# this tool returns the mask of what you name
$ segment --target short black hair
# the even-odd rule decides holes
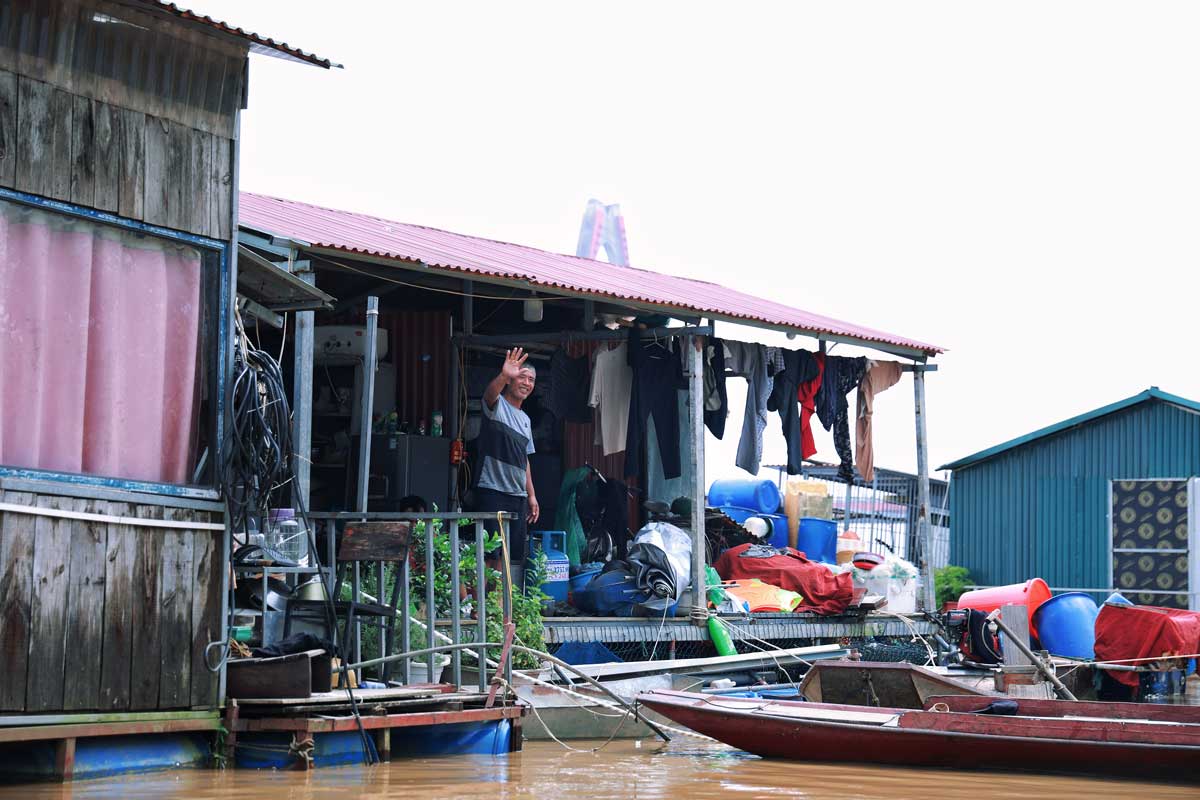
[[[420,513],[426,513],[428,510],[428,505],[424,498],[417,495],[409,495],[402,498],[399,502],[399,512]]]

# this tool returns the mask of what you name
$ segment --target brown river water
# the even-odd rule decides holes
[[[1193,786],[1012,773],[974,772],[813,764],[764,760],[717,744],[677,739],[669,744],[615,740],[598,753],[569,751],[552,742],[527,742],[523,752],[503,757],[471,756],[400,760],[371,767],[339,767],[300,772],[190,770],[78,782],[70,786],[27,785],[0,789],[0,798],[83,800],[87,798],[189,798],[193,800],[281,800],[492,797],[509,798],[630,798],[684,800],[796,797],[811,798],[866,798],[884,800],[944,800],[986,798],[1079,800],[1098,798],[1164,800],[1200,798],[1200,787]]]

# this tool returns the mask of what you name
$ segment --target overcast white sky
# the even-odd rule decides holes
[[[242,188],[570,253],[588,197],[622,205],[634,265],[708,280],[949,348],[928,383],[932,467],[1154,386],[1200,400],[1200,373],[1191,354],[1197,315],[1197,221],[1200,202],[1200,5],[1193,3],[1032,2],[678,3],[661,2],[417,3],[191,0],[183,5],[331,58],[347,67],[332,72],[264,57],[252,58],[249,111],[243,116]],[[902,469],[915,467],[911,379],[876,400],[876,464]],[[709,477],[732,474],[737,423],[721,444],[710,444]],[[767,462],[785,455],[777,420],[767,434]],[[836,460],[830,436],[819,433],[820,458]]]

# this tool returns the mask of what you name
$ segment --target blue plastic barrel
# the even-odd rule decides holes
[[[530,544],[538,547],[530,547],[527,551],[532,558],[537,548],[546,554],[546,578],[541,587],[542,591],[554,600],[564,602],[568,600],[569,580],[569,560],[565,552],[566,533],[562,531],[543,531],[530,534]],[[530,563],[527,558],[525,572],[529,573]]]
[[[1081,592],[1068,592],[1053,597],[1041,604],[1035,613],[1033,621],[1042,647],[1055,656],[1085,659],[1094,658],[1095,623],[1100,608],[1089,595]]]
[[[735,478],[737,479],[721,479],[713,481],[708,491],[708,503],[709,507],[734,506],[751,509],[756,512],[773,514],[780,510],[781,497],[777,486],[769,480]]]
[[[799,523],[796,549],[804,553],[810,560],[823,562],[832,564],[836,562],[837,534],[837,526],[835,521],[817,518],[801,517]]]
[[[574,593],[582,590],[602,571],[604,564],[601,562],[582,565],[576,574],[570,577],[569,584],[569,590]]]

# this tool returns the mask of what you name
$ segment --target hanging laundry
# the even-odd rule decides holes
[[[867,358],[863,357],[852,358],[848,357],[826,356],[821,386],[815,400],[817,414],[825,428],[833,430],[835,449],[840,458],[839,476],[843,481],[850,482],[854,480],[853,455],[849,429],[849,418],[847,394],[858,386],[866,369]]]
[[[679,415],[679,389],[684,388],[679,351],[673,350],[663,342],[643,339],[639,328],[630,328],[627,351],[628,361],[633,373],[625,451],[625,477],[639,475],[643,440],[646,434],[648,420],[652,415],[665,479],[671,480],[681,475]]]
[[[589,396],[589,405],[597,411],[599,417],[596,427],[596,443],[601,445],[606,456],[621,452],[626,445],[633,376],[628,360],[626,343],[622,342],[616,349],[601,349],[596,355]]]
[[[900,379],[903,373],[901,364],[894,362],[880,362],[872,361],[868,366],[858,388],[856,417],[856,463],[864,481],[869,482],[873,480],[873,440],[872,421],[874,396],[895,385]]]
[[[801,407],[800,417],[801,435],[801,459],[811,458],[817,451],[811,425],[811,418],[815,410],[815,400],[822,383],[825,364],[825,353],[818,352],[812,355],[817,369],[816,376],[800,385],[797,394],[797,399]]]
[[[726,365],[731,371],[746,378],[748,386],[742,430],[735,461],[736,465],[753,475],[757,475],[761,464],[762,446],[762,433],[767,424],[767,402],[773,387],[773,382],[768,367],[766,348],[761,345],[740,342],[726,341],[727,350]]]
[[[704,391],[705,395],[704,422],[709,431],[718,439],[723,439],[728,411],[728,404],[726,383],[725,346],[721,339],[709,338],[705,345],[704,372]]]
[[[802,350],[789,350],[779,349],[778,356],[784,367],[774,374],[772,391],[767,404],[768,410],[774,410],[779,413],[787,446],[787,474],[801,474],[803,460],[801,422],[798,396],[801,386],[816,377],[820,372],[812,353]]]
[[[586,354],[577,358],[569,356],[565,348],[560,348],[553,353],[550,364],[551,382],[547,406],[558,420],[579,423],[587,423],[592,421],[592,412],[589,403],[589,359]]]

